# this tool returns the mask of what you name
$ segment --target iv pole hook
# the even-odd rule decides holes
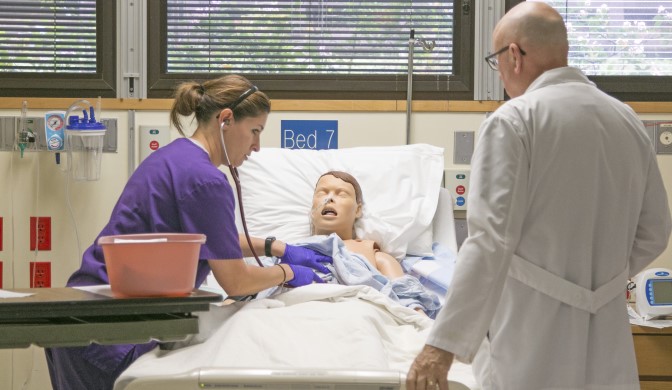
[[[427,52],[433,51],[435,45],[435,41],[430,41],[420,38],[415,38],[415,29],[410,29],[410,37],[408,43],[408,69],[407,82],[406,127],[406,145],[410,143],[411,122],[412,100],[412,87],[413,79],[412,81],[413,69],[413,55],[415,46],[420,46]]]

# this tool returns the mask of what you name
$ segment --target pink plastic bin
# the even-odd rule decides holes
[[[102,246],[112,292],[115,296],[124,297],[174,296],[188,295],[194,288],[200,248],[206,240],[206,236],[202,234],[162,233],[105,236],[98,238],[98,244]]]

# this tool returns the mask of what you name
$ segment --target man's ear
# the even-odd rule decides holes
[[[514,62],[513,66],[515,74],[521,74],[523,65],[522,60],[523,62],[523,56],[518,46],[516,46],[517,50],[516,51],[513,47],[508,50],[511,50],[510,57],[510,59]]]
[[[363,214],[363,206],[360,202],[357,206],[356,218],[361,218]]]

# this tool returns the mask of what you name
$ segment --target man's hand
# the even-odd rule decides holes
[[[425,345],[420,353],[416,358],[411,366],[407,375],[406,384],[407,390],[448,390],[448,381],[447,376],[454,357],[452,353],[443,350],[429,345]]]

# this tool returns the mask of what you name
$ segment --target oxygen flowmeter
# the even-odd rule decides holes
[[[48,151],[52,151],[56,152],[56,164],[60,163],[60,152],[64,150],[65,136],[64,130],[65,130],[65,111],[50,111],[45,114],[45,137]]]

